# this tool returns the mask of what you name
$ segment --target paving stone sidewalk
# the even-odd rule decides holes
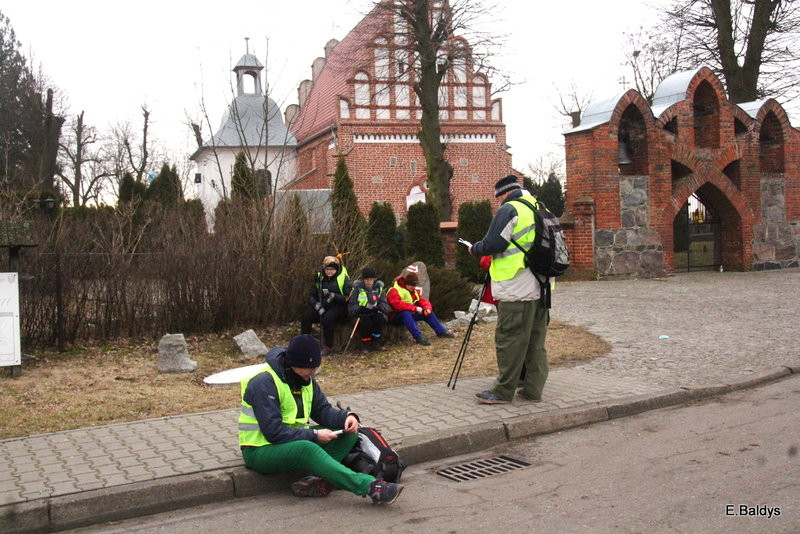
[[[512,405],[479,406],[472,395],[490,386],[492,377],[461,379],[453,391],[440,382],[333,397],[360,414],[366,425],[378,427],[394,445],[415,442],[439,431],[466,432],[483,424],[503,423],[640,396],[659,396],[679,388],[742,381],[782,366],[797,366],[800,361],[800,270],[763,273],[704,273],[676,276],[661,280],[560,284],[554,298],[553,319],[589,328],[613,344],[611,354],[577,367],[553,369],[547,384],[543,403],[517,401]],[[102,490],[114,490],[138,483],[176,480],[177,476],[217,471],[242,466],[235,430],[237,410],[233,409],[39,435],[0,441],[0,510],[14,511],[18,505]]]
[[[236,433],[237,409],[225,410],[53,433],[0,441],[0,505],[45,498],[198,472],[234,467],[242,464]],[[662,388],[654,384],[630,379],[615,380],[574,369],[557,369],[552,372],[547,388],[548,398],[540,403],[518,401],[513,405],[478,407],[473,394],[490,386],[492,378],[461,379],[453,391],[440,382],[332,397],[358,413],[366,425],[378,427],[392,443],[401,443],[404,439],[440,430],[471,426],[478,423],[515,418],[562,408],[571,408],[632,395],[654,392]]]

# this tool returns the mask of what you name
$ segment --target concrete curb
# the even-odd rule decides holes
[[[0,506],[0,532],[15,533],[49,532],[126,519],[215,502],[285,490],[299,475],[295,473],[264,475],[242,466],[173,477],[56,497]],[[398,442],[395,447],[398,453],[409,464],[428,462],[452,456],[480,451],[504,443],[537,435],[546,434],[715,396],[772,382],[800,372],[800,364],[768,371],[749,378],[729,383],[687,387],[651,395],[636,396],[579,408],[556,410],[501,422],[470,425],[432,433]]]
[[[769,371],[766,371],[751,378],[746,379],[730,384],[731,390],[733,391],[757,386],[761,384],[777,380],[793,373],[790,368],[786,366]]]

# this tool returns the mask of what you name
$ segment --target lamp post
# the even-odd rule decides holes
[[[49,195],[46,199],[39,200],[43,209],[50,217],[54,217],[54,237],[56,278],[55,282],[56,288],[56,314],[55,335],[58,349],[61,353],[65,350],[64,333],[63,298],[61,267],[60,238],[61,222],[61,215],[55,211],[59,202]]]

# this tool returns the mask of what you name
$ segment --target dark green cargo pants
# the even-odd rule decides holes
[[[499,374],[492,388],[493,393],[504,400],[512,401],[523,364],[526,369],[523,390],[528,397],[541,400],[542,392],[549,372],[545,342],[547,327],[549,323],[549,310],[539,304],[540,300],[530,301],[508,302],[498,301],[498,320],[495,335],[496,354]]]

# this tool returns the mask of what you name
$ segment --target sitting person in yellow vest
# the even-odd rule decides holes
[[[337,324],[348,317],[347,301],[352,291],[352,284],[345,267],[341,265],[340,259],[334,256],[326,256],[323,261],[323,270],[315,273],[314,281],[309,292],[309,307],[303,314],[301,318],[301,334],[311,334],[311,324],[320,323],[322,328],[324,344],[321,355],[326,356],[332,352],[335,328]]]
[[[350,315],[358,321],[357,327],[360,337],[362,353],[373,350],[385,350],[382,334],[390,311],[390,307],[386,299],[386,290],[383,282],[377,279],[377,275],[374,269],[370,267],[365,267],[362,272],[362,279],[355,282],[348,306]]]
[[[299,335],[291,339],[287,348],[275,347],[266,356],[268,365],[260,372],[241,382],[242,405],[238,423],[238,436],[243,458],[247,467],[266,474],[300,470],[309,474],[292,485],[292,492],[298,496],[323,497],[335,487],[343,488],[357,495],[370,497],[375,504],[392,504],[404,489],[402,485],[379,480],[370,475],[356,472],[344,466],[342,462],[358,440],[359,419],[355,413],[335,408],[330,404],[314,378],[321,363],[321,349],[318,341],[310,335]],[[313,419],[320,426],[310,426],[309,419]]]
[[[451,338],[455,336],[443,326],[433,311],[433,306],[429,301],[422,297],[418,287],[419,283],[418,274],[411,272],[406,275],[397,277],[393,286],[388,292],[387,299],[392,311],[389,320],[391,324],[402,324],[406,326],[416,343],[427,347],[430,343],[417,326],[416,321],[424,321],[432,328],[438,337]]]

